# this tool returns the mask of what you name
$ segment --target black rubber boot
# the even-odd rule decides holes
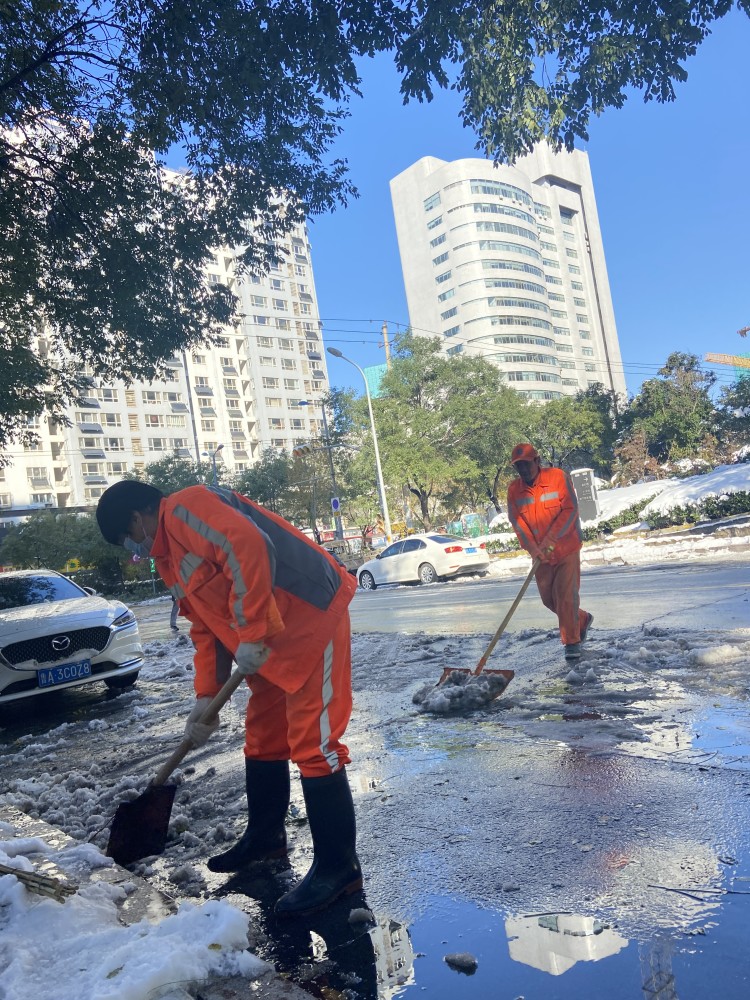
[[[285,857],[287,852],[285,818],[290,799],[289,761],[261,761],[245,758],[246,788],[248,808],[248,826],[240,840],[230,850],[210,858],[208,862],[208,869],[219,874],[238,871],[253,862]]]
[[[293,889],[278,900],[274,911],[280,916],[296,916],[324,909],[341,896],[359,891],[362,887],[362,873],[356,853],[356,826],[352,797],[345,769],[343,768],[333,774],[314,778],[302,778],[302,785],[314,850],[313,864],[303,880]]]

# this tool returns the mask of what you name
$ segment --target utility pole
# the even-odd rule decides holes
[[[381,331],[383,338],[383,342],[385,351],[386,363],[387,368],[391,368],[391,359],[390,346],[388,337],[389,337],[387,322],[385,320],[382,325]]]

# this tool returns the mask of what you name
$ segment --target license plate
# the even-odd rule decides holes
[[[464,550],[467,553],[476,553],[477,551],[476,547],[469,547]]]
[[[91,677],[91,661],[87,659],[78,662],[39,670],[37,674],[39,687],[43,688],[72,682],[81,679]]]

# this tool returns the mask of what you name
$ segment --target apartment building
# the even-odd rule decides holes
[[[300,225],[284,241],[279,263],[265,276],[236,277],[234,255],[229,251],[217,254],[205,277],[209,283],[227,283],[240,298],[240,322],[227,330],[218,344],[171,357],[165,379],[148,383],[104,385],[94,379],[87,399],[68,410],[69,427],[50,424],[43,413],[30,422],[41,438],[36,446],[10,449],[11,464],[0,470],[0,522],[17,519],[38,508],[92,508],[107,486],[121,478],[128,469],[141,467],[172,453],[210,463],[213,458],[230,472],[240,472],[256,462],[265,448],[288,450],[322,433],[321,399],[327,389],[327,372],[307,229]],[[49,347],[41,336],[38,347],[43,354]]]
[[[415,334],[440,337],[447,355],[465,354],[485,357],[499,366],[507,382],[528,398],[543,401],[578,392],[597,382],[620,394],[626,389],[588,155],[581,151],[555,153],[542,145],[512,166],[497,166],[483,159],[463,159],[451,162],[425,156],[391,181],[391,192],[411,327]]]

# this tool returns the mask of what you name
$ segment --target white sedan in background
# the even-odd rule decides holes
[[[427,583],[464,574],[487,574],[489,565],[489,557],[484,544],[472,544],[471,540],[438,534],[423,533],[407,537],[388,546],[373,559],[363,564],[357,571],[358,584],[364,590],[374,590],[378,585],[414,582]]]

